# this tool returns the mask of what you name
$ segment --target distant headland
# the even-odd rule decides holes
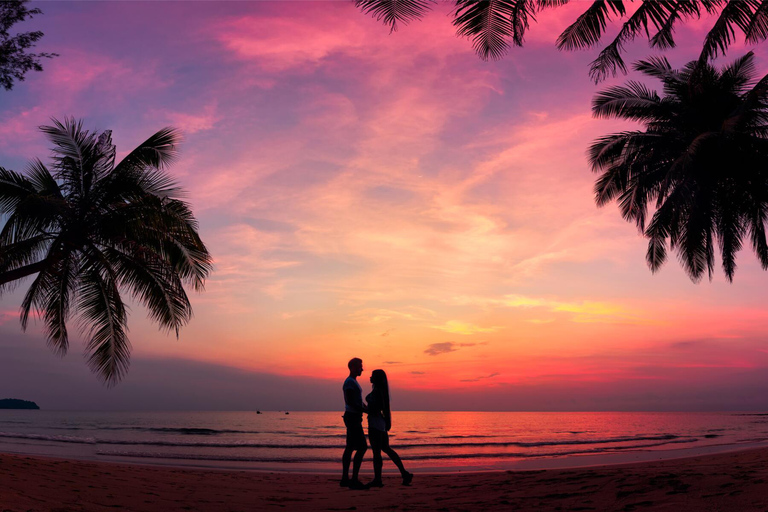
[[[0,409],[41,409],[35,402],[31,401],[24,400],[18,399],[0,399]]]

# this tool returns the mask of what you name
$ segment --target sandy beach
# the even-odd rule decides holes
[[[0,508],[3,512],[54,511],[242,511],[265,510],[426,510],[459,511],[463,510],[600,511],[666,510],[673,511],[768,511],[768,447],[729,453],[645,463],[563,470],[417,475],[413,487],[402,487],[396,476],[385,476],[385,488],[356,491],[340,488],[334,476],[290,473],[198,470],[65,460],[15,455],[0,455]]]

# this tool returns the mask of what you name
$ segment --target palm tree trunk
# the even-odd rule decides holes
[[[45,268],[48,264],[48,260],[44,258],[44,260],[34,263],[12,270],[0,273],[0,287],[12,281],[20,279],[39,272]]]

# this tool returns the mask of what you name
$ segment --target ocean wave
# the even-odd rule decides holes
[[[147,440],[133,439],[101,439],[90,437],[82,437],[6,432],[0,432],[0,438],[30,439],[68,443],[135,446],[182,447],[215,448],[232,448],[243,449],[247,448],[270,449],[336,449],[343,448],[343,444],[313,443],[269,443],[245,441],[233,442],[214,442]],[[427,442],[399,443],[394,446],[399,449],[448,448],[460,448],[507,447],[530,448],[554,446],[562,446],[628,443],[648,441],[673,441],[679,439],[698,439],[692,436],[681,436],[670,434],[651,436],[629,436],[579,440],[557,440],[532,442],[512,441],[489,441],[448,443],[434,442]]]
[[[450,443],[420,443],[412,446],[425,447],[437,447],[441,446],[470,447],[505,446],[528,447],[558,446],[563,445],[584,445],[601,444],[620,443],[638,441],[655,441],[660,440],[669,441],[681,438],[689,438],[696,439],[692,436],[680,436],[672,434],[663,434],[665,435],[647,436],[629,436],[602,438],[596,439],[537,441],[533,442],[513,441]],[[398,444],[397,447],[404,447],[409,445]]]
[[[97,439],[88,437],[90,438],[68,436],[50,435],[27,433],[18,433],[0,432],[0,438],[24,439],[44,441],[54,441],[63,443],[86,444],[97,444]]]
[[[450,454],[442,453],[408,455],[407,460],[412,461],[446,460],[457,459],[504,459],[517,458],[521,459],[561,457],[574,455],[601,454],[623,451],[640,450],[672,444],[682,444],[695,442],[697,439],[677,439],[666,442],[629,446],[550,452],[543,454],[524,452],[478,453],[468,453]],[[293,464],[302,463],[338,463],[338,456],[323,457],[313,456],[256,457],[252,456],[222,455],[188,454],[146,452],[107,451],[99,451],[95,452],[99,455],[107,457],[128,457],[179,460],[224,462],[281,463]]]
[[[174,434],[189,435],[202,435],[207,436],[225,434],[256,434],[263,433],[286,434],[290,434],[290,431],[262,431],[248,430],[226,429],[218,429],[191,427],[152,427],[130,426],[112,426],[108,427],[99,427],[100,430],[105,430],[150,432]]]
[[[497,438],[503,436],[493,435],[447,435],[445,436],[438,436],[438,438],[443,439],[470,439],[491,438]],[[392,436],[392,434],[389,435]]]
[[[217,429],[198,427],[154,427],[132,426],[104,426],[88,425],[79,427],[59,426],[47,426],[48,429],[75,430],[127,431],[185,435],[196,436],[212,436],[226,434],[245,434],[249,435],[272,434],[291,436],[305,437],[305,435],[295,431],[285,430],[250,430],[228,429]],[[344,434],[318,434],[312,437],[333,437],[344,436]],[[329,427],[317,427],[320,429]]]

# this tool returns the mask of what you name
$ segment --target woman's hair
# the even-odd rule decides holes
[[[371,375],[371,380],[374,388],[377,392],[381,393],[383,405],[383,411],[386,418],[391,417],[390,404],[390,400],[387,376],[384,370],[380,369],[375,369]]]

